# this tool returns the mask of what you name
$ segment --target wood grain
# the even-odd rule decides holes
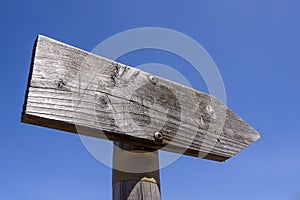
[[[33,49],[32,59],[27,88],[21,121],[27,123],[85,135],[117,141],[194,156],[219,161],[224,161],[236,154],[260,137],[255,130],[213,96],[201,92],[139,70],[90,53],[43,36],[38,36]],[[153,134],[158,131],[164,136],[162,142],[156,141]]]
[[[125,183],[123,182],[118,183],[113,186],[113,200],[160,200],[161,198],[159,186],[155,183],[146,181],[125,181]]]
[[[113,187],[112,194],[113,200],[160,200],[161,195],[160,188],[160,175],[159,166],[158,151],[152,151],[148,149],[141,150],[141,147],[128,144],[115,142],[114,145],[113,164],[112,177],[112,181]]]

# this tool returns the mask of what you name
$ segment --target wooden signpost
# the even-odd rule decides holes
[[[260,137],[258,133],[239,117],[213,96],[195,90],[159,77],[146,73],[142,71],[90,53],[43,36],[38,36],[34,45],[25,101],[23,109],[21,121],[27,123],[114,141],[117,145],[114,157],[114,165],[121,165],[120,160],[124,159],[127,155],[118,155],[118,148],[130,151],[149,152],[146,157],[136,158],[135,162],[143,162],[148,159],[152,161],[152,165],[158,165],[157,149],[218,161],[224,161],[238,153]],[[114,170],[113,177],[114,184],[113,199],[159,199],[159,171],[136,174]],[[149,192],[150,189],[156,192]]]

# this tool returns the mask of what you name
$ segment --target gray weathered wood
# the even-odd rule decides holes
[[[113,169],[112,174],[113,182],[112,180],[113,187],[112,194],[113,200],[161,200],[160,187],[159,162],[158,156],[158,152],[156,151],[141,150],[141,148],[137,146],[121,143],[115,142],[114,150],[113,163]],[[137,164],[141,170],[135,171]],[[124,169],[124,164],[126,166]]]
[[[160,200],[161,198],[159,186],[155,183],[146,181],[124,181],[126,182],[121,182],[114,185],[113,188],[113,200]]]
[[[76,133],[158,149],[219,161],[223,161],[233,156],[259,138],[259,134],[245,122],[214,97],[159,77],[153,76],[147,73],[84,51],[43,36],[38,36],[34,46],[26,96],[21,121],[27,123]],[[161,142],[156,140],[152,135],[158,131],[164,135]]]

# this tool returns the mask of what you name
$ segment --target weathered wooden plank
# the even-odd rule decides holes
[[[32,60],[27,89],[22,115],[22,122],[28,123],[91,136],[118,141],[195,156],[218,161],[223,161],[233,156],[259,138],[259,134],[245,122],[214,97],[181,85],[127,66],[84,51],[43,36],[38,36],[34,46]],[[154,132],[160,132],[164,136],[161,142],[154,138]]]

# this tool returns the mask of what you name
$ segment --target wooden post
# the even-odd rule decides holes
[[[113,200],[160,200],[160,186],[159,165],[158,152],[150,149],[146,149],[142,147],[127,144],[123,143],[115,142],[114,148],[113,163],[112,181],[113,187]]]

